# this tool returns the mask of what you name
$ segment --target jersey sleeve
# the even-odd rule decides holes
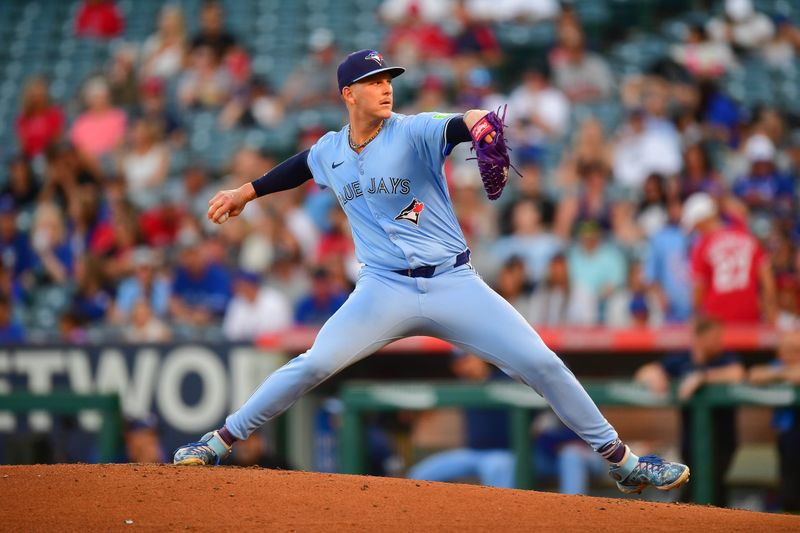
[[[448,121],[460,115],[451,113],[422,113],[415,115],[409,116],[405,122],[406,132],[419,155],[430,164],[431,168],[438,169],[444,164],[446,140],[445,134]]]
[[[327,133],[314,144],[309,150],[307,160],[307,164],[312,174],[314,180],[321,188],[329,188],[329,183],[324,168],[321,163],[322,155],[325,151],[325,147],[330,144],[332,133]]]

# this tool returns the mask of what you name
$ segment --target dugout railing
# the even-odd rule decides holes
[[[45,394],[37,394],[17,392],[5,394],[0,394],[0,412],[9,412],[21,414],[39,410],[61,415],[76,415],[83,411],[98,411],[103,419],[97,435],[98,441],[98,460],[102,463],[108,463],[115,462],[118,458],[118,453],[122,437],[122,423],[119,398],[117,394],[80,394],[68,392],[52,392]]]
[[[535,473],[529,429],[534,411],[549,408],[544,399],[523,384],[510,382],[481,384],[400,382],[386,383],[350,382],[342,385],[340,396],[343,404],[342,421],[339,440],[340,472],[355,474],[364,473],[365,444],[362,414],[367,411],[426,410],[447,407],[508,409],[510,413],[510,442],[516,458],[515,480],[517,488],[530,488],[534,487]],[[709,385],[702,388],[687,402],[679,402],[673,392],[664,396],[657,395],[640,385],[625,381],[584,382],[585,389],[599,406],[649,408],[690,408],[693,412],[693,443],[695,462],[692,466],[692,482],[695,487],[695,503],[706,504],[713,501],[714,491],[711,469],[714,444],[710,428],[713,409],[719,407],[737,407],[752,406],[771,407],[800,406],[800,387],[785,385],[758,387],[747,385]]]

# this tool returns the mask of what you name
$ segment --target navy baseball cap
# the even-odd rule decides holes
[[[389,72],[393,78],[405,72],[405,68],[387,66],[382,54],[374,50],[366,49],[349,54],[345,60],[339,66],[337,72],[340,94],[344,87],[372,75],[383,72]]]

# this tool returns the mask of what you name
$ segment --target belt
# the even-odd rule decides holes
[[[450,266],[446,263],[441,263],[443,264],[429,266],[427,265],[411,269],[395,270],[392,272],[414,278],[422,277],[423,278],[432,278],[435,274],[438,267]],[[454,268],[468,263],[470,259],[470,250],[468,249],[456,256],[455,263],[451,266]]]

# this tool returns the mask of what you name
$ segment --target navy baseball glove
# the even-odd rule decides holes
[[[503,106],[501,116],[494,112],[490,112],[473,125],[470,131],[473,141],[472,149],[475,151],[476,157],[470,159],[477,159],[479,171],[483,182],[484,187],[490,200],[495,200],[500,197],[508,179],[509,168],[513,168],[516,173],[521,176],[515,167],[511,165],[503,132],[505,126],[504,122],[507,106]],[[490,144],[484,141],[485,137],[495,131],[495,136]]]

